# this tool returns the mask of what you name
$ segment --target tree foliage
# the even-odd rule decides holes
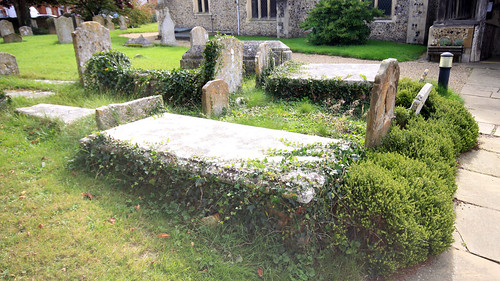
[[[371,1],[349,0],[322,0],[310,11],[306,20],[300,24],[300,27],[307,30],[312,29],[308,36],[310,42],[316,45],[326,44],[327,45],[342,45],[361,44],[365,42],[371,32],[367,24],[373,21],[375,17],[383,15],[381,11],[372,7]]]

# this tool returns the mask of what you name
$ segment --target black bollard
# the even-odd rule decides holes
[[[445,52],[441,54],[439,68],[440,68],[438,80],[438,85],[444,88],[444,89],[448,89],[448,85],[449,81],[450,73],[452,66],[453,58],[453,54],[449,52]]]

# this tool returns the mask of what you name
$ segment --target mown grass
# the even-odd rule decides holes
[[[426,50],[426,46],[419,45],[403,44],[394,42],[373,40],[368,40],[366,44],[362,45],[337,46],[321,45],[314,45],[308,42],[306,38],[280,38],[279,40],[286,44],[294,52],[310,54],[320,54],[334,56],[352,57],[355,58],[371,60],[383,60],[389,58],[395,58],[400,62],[415,60],[419,58]],[[278,39],[271,37],[239,36],[237,37],[241,40],[278,40]]]

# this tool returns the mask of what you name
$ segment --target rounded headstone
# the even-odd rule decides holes
[[[0,52],[0,75],[19,75],[19,71],[17,63],[15,56],[12,55],[8,53],[2,52]]]
[[[208,32],[204,28],[200,26],[197,26],[193,28],[190,33],[190,38],[191,46],[198,45],[205,45],[209,38]]]

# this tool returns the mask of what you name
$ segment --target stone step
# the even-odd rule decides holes
[[[92,109],[76,107],[60,105],[48,104],[39,104],[29,107],[17,108],[16,112],[24,114],[41,118],[59,119],[60,120],[67,124],[73,123],[79,119],[95,114],[95,109]]]

